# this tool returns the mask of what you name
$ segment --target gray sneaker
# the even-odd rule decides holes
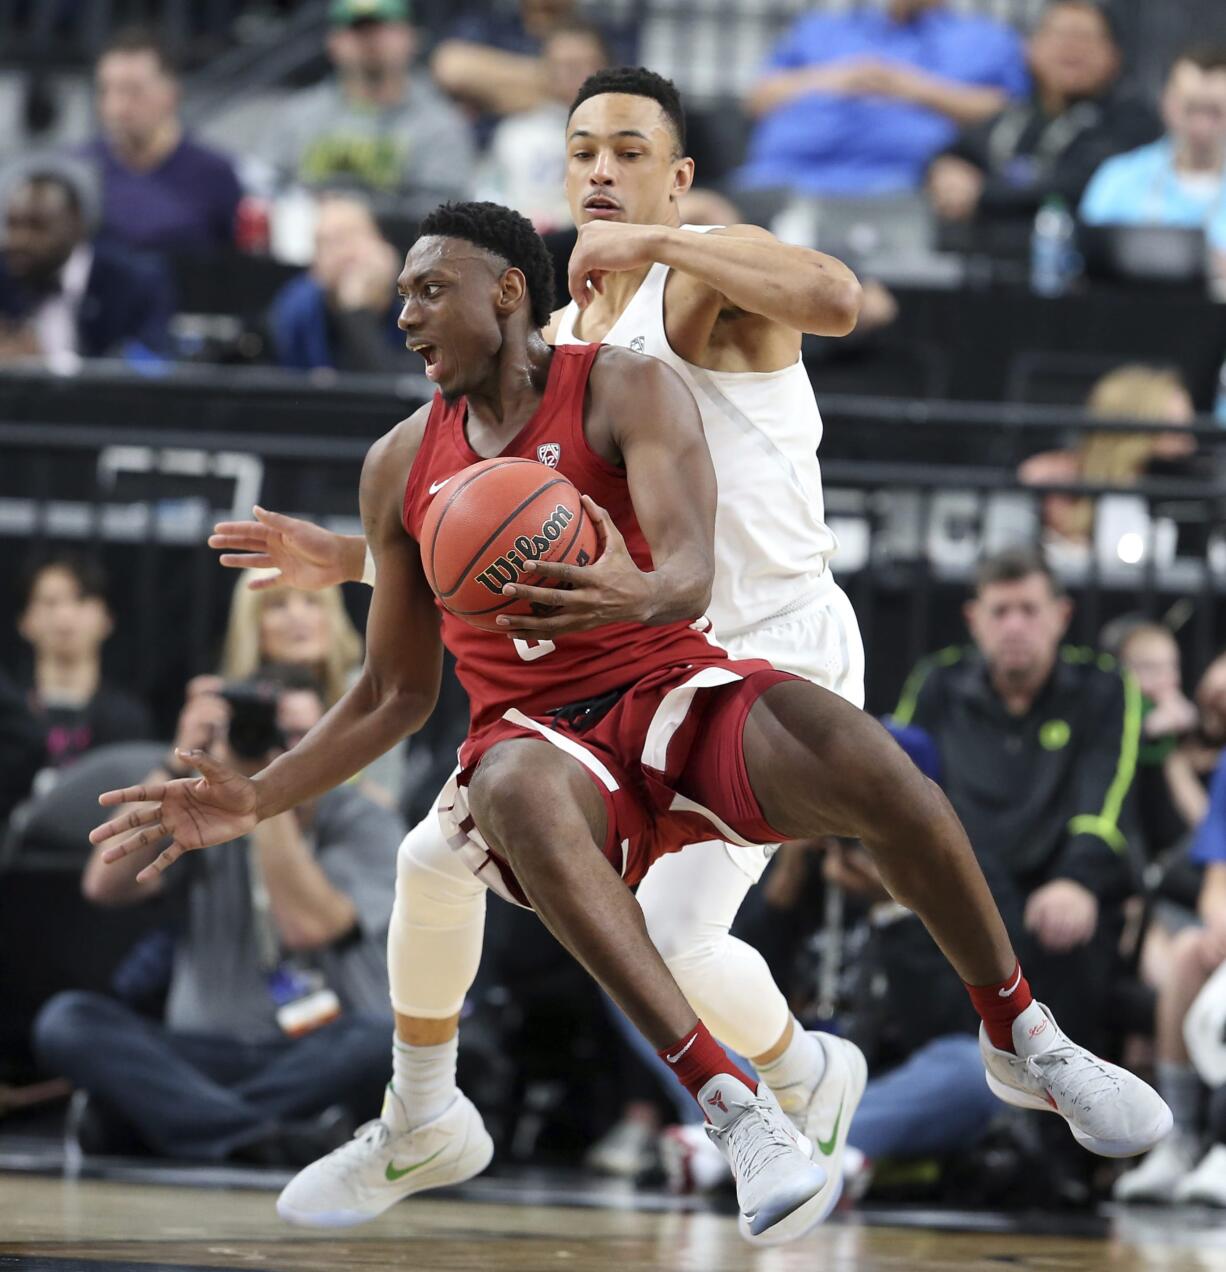
[[[981,1024],[979,1045],[986,1066],[988,1086],[999,1099],[1018,1107],[1053,1112],[1065,1118],[1076,1140],[1089,1151],[1105,1157],[1131,1157],[1148,1151],[1165,1138],[1173,1126],[1172,1112],[1156,1091],[1132,1073],[1098,1058],[1064,1034],[1046,1007],[1035,1000],[1011,1025],[1016,1054],[995,1049]]]
[[[818,1222],[826,1171],[811,1159],[812,1145],[787,1119],[771,1092],[762,1084],[756,1095],[732,1075],[720,1074],[708,1081],[699,1092],[699,1102],[707,1117],[706,1133],[727,1159],[735,1177],[742,1235],[752,1243],[775,1244],[799,1238]]]

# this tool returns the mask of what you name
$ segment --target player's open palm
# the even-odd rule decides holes
[[[217,523],[208,541],[210,547],[222,550],[221,565],[233,568],[271,569],[278,572],[252,581],[253,590],[284,584],[306,591],[320,590],[353,578],[351,558],[354,554],[348,539],[303,520],[257,507],[253,510],[255,520]]]
[[[179,758],[199,771],[203,776],[108,791],[98,798],[103,807],[139,804],[92,831],[89,838],[94,845],[123,836],[103,852],[103,860],[111,864],[133,853],[148,850],[169,838],[171,842],[136,878],[141,883],[162,873],[187,852],[230,841],[253,830],[258,821],[256,788],[252,780],[226,768],[201,751],[179,752]]]

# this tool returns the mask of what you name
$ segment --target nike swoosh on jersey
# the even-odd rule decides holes
[[[405,1176],[427,1165],[434,1160],[444,1151],[442,1147],[427,1158],[403,1169],[397,1169],[392,1161],[386,1166],[385,1176],[388,1182],[396,1182]]]
[[[832,1131],[829,1139],[817,1141],[817,1147],[824,1156],[831,1156],[834,1152],[837,1141],[840,1124],[845,1105],[845,1093],[841,1100]]]
[[[1022,972],[1019,965],[1017,977],[1010,988],[1003,990],[998,990],[998,996],[1003,998],[1011,996],[1019,986],[1022,978]]]
[[[442,488],[450,478],[430,484],[429,493],[432,495]]]

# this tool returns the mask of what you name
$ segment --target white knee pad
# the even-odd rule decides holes
[[[691,1006],[721,1043],[750,1058],[761,1055],[775,1047],[790,1018],[789,1008],[760,953],[729,933],[730,926],[751,883],[747,875],[732,861],[724,844],[713,842],[688,846],[653,863],[637,893],[650,936]]]
[[[433,809],[403,840],[398,853],[396,892],[388,939],[388,965],[392,1007],[400,1015],[443,1020],[458,1013],[479,968],[483,937],[486,889],[447,845]]]

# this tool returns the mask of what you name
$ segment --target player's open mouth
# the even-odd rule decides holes
[[[439,352],[435,346],[429,344],[417,342],[409,345],[411,351],[418,353],[422,356],[425,362],[425,373],[428,379],[436,382],[440,373],[441,361]]]
[[[622,209],[620,203],[606,195],[591,195],[585,201],[583,206],[586,213],[593,218],[608,219],[621,213]]]

